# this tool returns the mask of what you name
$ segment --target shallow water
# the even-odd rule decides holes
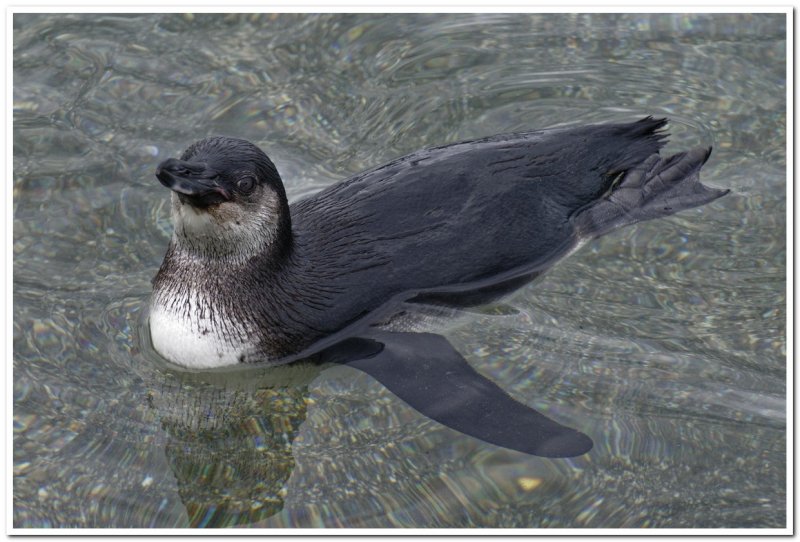
[[[785,15],[151,15],[14,15],[14,527],[180,527],[197,526],[314,527],[784,527],[786,522],[786,41]],[[599,121],[632,120],[649,114],[671,118],[670,152],[698,144],[715,146],[702,174],[704,182],[733,192],[708,206],[615,232],[588,245],[506,301],[456,320],[445,334],[470,363],[519,400],[592,437],[596,447],[587,455],[565,461],[532,457],[479,442],[422,417],[370,377],[351,368],[302,366],[234,371],[202,377],[172,371],[150,350],[140,328],[141,310],[171,233],[166,191],[153,177],[155,165],[204,135],[223,133],[257,141],[277,163],[291,200],[417,148],[502,132]]]

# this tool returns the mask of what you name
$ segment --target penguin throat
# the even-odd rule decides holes
[[[279,245],[286,242],[280,228],[285,226],[280,216],[285,210],[269,202],[254,209],[246,209],[234,202],[226,202],[200,209],[183,202],[173,195],[172,202],[172,215],[175,228],[173,236],[173,243],[177,252],[202,260],[229,263],[241,263],[258,256],[266,256],[273,252],[281,252]]]

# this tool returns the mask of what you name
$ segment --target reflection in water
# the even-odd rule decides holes
[[[294,467],[291,445],[306,414],[307,387],[279,387],[259,389],[254,391],[232,390],[210,384],[186,385],[179,381],[166,384],[149,396],[153,406],[157,410],[167,437],[165,450],[168,463],[177,480],[180,497],[186,507],[190,525],[194,527],[219,527],[253,523],[271,516],[283,508],[283,488]]]
[[[308,385],[323,368],[313,361],[295,363],[289,366],[256,369],[251,367],[217,372],[193,373],[164,367],[150,347],[148,325],[140,325],[138,329],[148,360],[153,362],[153,371],[145,370],[150,380],[146,400],[166,433],[165,450],[167,462],[176,479],[181,500],[186,507],[189,525],[193,527],[221,527],[250,524],[272,516],[283,508],[286,482],[294,469],[292,445],[307,414]]]

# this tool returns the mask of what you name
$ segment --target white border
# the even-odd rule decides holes
[[[794,344],[793,340],[794,320],[794,297],[793,293],[794,279],[794,230],[796,226],[794,220],[794,95],[794,12],[787,12],[787,53],[786,102],[787,106],[786,119],[787,212],[786,234],[787,238],[787,282],[786,299],[787,307],[786,322],[787,376],[787,461],[786,479],[787,509],[787,532],[794,527],[794,413]]]
[[[793,115],[794,81],[793,3],[777,3],[758,6],[743,2],[706,2],[699,4],[686,0],[679,0],[666,5],[642,5],[631,0],[618,0],[612,5],[603,4],[600,0],[586,0],[579,4],[537,5],[521,0],[491,5],[473,0],[438,0],[436,4],[414,2],[403,5],[376,6],[374,0],[350,0],[345,4],[330,0],[296,4],[288,0],[272,1],[267,5],[257,0],[237,0],[235,5],[224,6],[205,3],[201,0],[172,0],[169,5],[128,5],[112,6],[97,0],[86,0],[79,7],[45,2],[4,3],[6,20],[6,106],[2,112],[5,123],[6,219],[3,230],[8,255],[5,268],[6,346],[6,384],[7,400],[3,405],[7,426],[5,483],[6,535],[103,535],[158,535],[228,536],[234,535],[311,536],[378,536],[383,535],[400,536],[437,535],[460,536],[532,535],[559,536],[567,535],[662,536],[693,535],[755,536],[792,535],[794,526],[793,471],[794,433],[793,308],[794,206],[793,174],[794,170],[794,119]],[[202,530],[196,529],[39,529],[13,528],[13,375],[12,371],[13,347],[12,335],[13,265],[13,157],[12,135],[13,101],[13,13],[80,13],[84,12],[125,13],[164,13],[185,11],[212,13],[252,12],[301,13],[325,12],[380,13],[418,12],[423,13],[503,13],[507,12],[576,13],[785,13],[787,20],[787,83],[786,98],[787,216],[787,284],[787,527],[782,529],[527,529],[380,529],[328,528],[324,529],[290,528],[261,529],[239,528]]]
[[[6,533],[10,532],[13,525],[13,394],[13,272],[13,165],[12,125],[13,113],[13,47],[12,14],[7,9],[5,19],[6,35],[4,56],[6,77],[5,94],[5,106],[3,110],[3,120],[6,128],[3,135],[4,141],[4,169],[5,173],[6,219],[2,227],[6,250],[6,256],[4,269],[5,287],[4,291],[5,295],[4,303],[6,318],[5,333],[2,334],[6,353],[6,399],[3,403],[3,411],[6,424],[5,469],[3,478],[5,483],[3,498]]]
[[[77,6],[63,1],[24,1],[8,2],[6,6],[8,13],[178,13],[186,12],[203,13],[710,13],[786,13],[791,17],[793,2],[768,2],[763,5],[740,1],[706,0],[699,2],[688,0],[649,4],[640,0],[614,0],[607,2],[600,0],[590,0],[543,3],[539,1],[505,0],[495,3],[489,3],[485,0],[438,0],[431,2],[412,0],[377,5],[374,0],[323,0],[294,2],[290,0],[236,0],[229,5],[214,3],[210,0],[171,0],[165,4],[143,2],[133,3],[109,4],[108,0],[81,0]]]

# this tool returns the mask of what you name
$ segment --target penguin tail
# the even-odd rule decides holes
[[[729,190],[705,186],[699,180],[699,171],[708,159],[712,148],[696,148],[664,158],[657,154],[653,154],[639,164],[619,174],[618,180],[603,197],[573,213],[572,220],[580,237],[585,238],[598,237],[619,227],[671,215],[684,210],[707,204],[727,194]]]

